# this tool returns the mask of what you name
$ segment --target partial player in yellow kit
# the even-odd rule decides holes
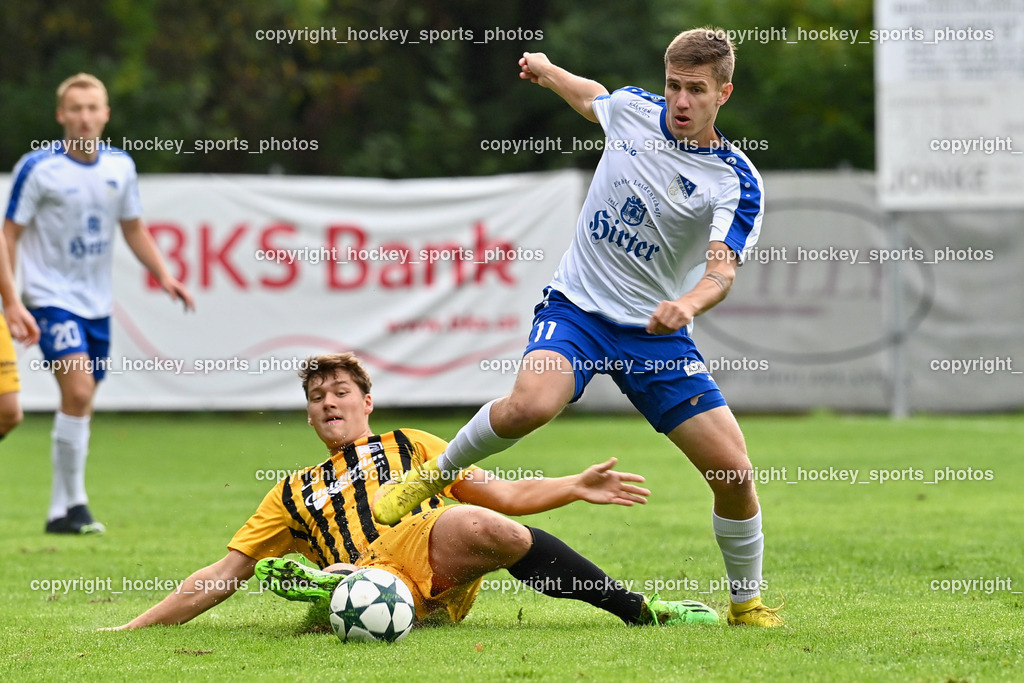
[[[0,441],[22,421],[23,415],[19,401],[20,383],[17,367],[17,360],[12,338],[26,345],[34,344],[39,341],[40,332],[35,320],[18,298],[5,240],[0,239],[0,296],[3,306],[3,313],[0,317]]]

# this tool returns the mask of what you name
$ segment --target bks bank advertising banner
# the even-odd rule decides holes
[[[297,374],[300,362],[310,354],[352,350],[363,358],[372,376],[377,405],[471,404],[485,402],[511,387],[515,374],[501,371],[499,360],[520,357],[531,326],[532,311],[571,238],[585,187],[580,173],[568,172],[478,178],[398,181],[353,179],[237,176],[147,176],[139,179],[145,221],[172,273],[190,289],[196,300],[196,312],[187,314],[152,282],[120,236],[115,245],[115,306],[112,318],[111,358],[97,396],[97,409],[210,409],[294,408],[305,406]],[[18,347],[23,406],[28,410],[56,408],[58,391],[38,348]]]

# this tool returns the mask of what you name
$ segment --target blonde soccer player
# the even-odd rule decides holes
[[[119,227],[131,251],[171,296],[193,309],[193,300],[187,289],[171,276],[153,240],[143,226],[135,165],[128,154],[104,143],[101,136],[110,116],[106,88],[98,78],[81,72],[63,81],[57,89],[56,119],[63,128],[63,138],[23,156],[17,163],[3,229],[12,269],[21,258],[24,302],[41,329],[39,343],[60,390],[60,405],[54,419],[51,454],[53,479],[45,531],[49,533],[91,534],[106,531],[103,524],[95,520],[89,510],[85,482],[93,401],[98,383],[103,380],[109,361],[114,231]]]
[[[783,625],[782,617],[761,602],[763,549],[762,518],[742,432],[688,331],[694,318],[720,303],[729,292],[745,253],[757,243],[764,211],[762,180],[749,158],[715,127],[716,116],[733,94],[734,49],[725,31],[711,27],[680,32],[666,48],[664,96],[629,86],[609,93],[604,85],[568,72],[540,53],[526,53],[519,61],[521,78],[554,91],[584,118],[601,125],[608,140],[577,222],[575,235],[537,307],[522,366],[510,395],[488,402],[456,436],[442,455],[389,487],[373,508],[377,521],[394,524],[459,470],[513,445],[517,440],[552,420],[568,403],[578,400],[597,370],[605,371],[657,431],[666,435],[706,479],[715,497],[711,520],[730,584],[729,624],[770,627]],[[692,253],[698,250],[705,256],[691,264]]]

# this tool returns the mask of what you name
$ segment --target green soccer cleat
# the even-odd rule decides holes
[[[326,572],[289,558],[264,558],[255,564],[255,574],[263,587],[286,599],[295,601],[318,602],[324,600],[329,600],[335,588],[345,577],[345,575]]]
[[[641,624],[648,624],[666,626],[671,626],[683,624],[717,624],[719,620],[717,613],[704,604],[693,600],[673,601],[661,600],[656,592],[649,597],[645,596],[641,614]]]
[[[393,526],[423,502],[442,491],[452,480],[446,477],[438,470],[436,459],[431,459],[421,465],[406,472],[397,482],[384,484],[380,488],[381,494],[371,505],[373,517],[377,523]]]

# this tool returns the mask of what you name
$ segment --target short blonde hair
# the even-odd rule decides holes
[[[62,106],[64,96],[68,89],[75,87],[87,88],[90,87],[98,88],[103,94],[105,100],[108,99],[106,88],[102,81],[96,77],[88,73],[80,72],[66,79],[58,86],[56,91],[58,108]]]
[[[682,32],[671,41],[665,53],[665,65],[667,70],[670,66],[693,67],[710,65],[712,75],[720,86],[732,81],[735,59],[734,47],[726,31],[716,26],[705,26]]]

